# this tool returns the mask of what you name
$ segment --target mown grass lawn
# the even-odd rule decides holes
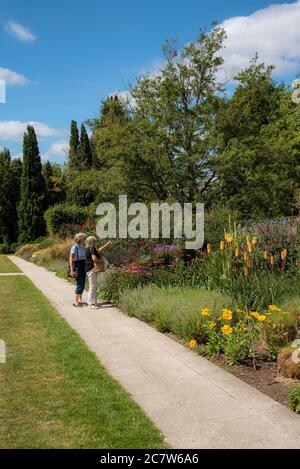
[[[20,269],[7,257],[3,255],[0,255],[0,273],[19,273],[20,271]]]
[[[19,277],[0,277],[0,338],[5,340],[7,348],[7,363],[0,366],[0,448],[151,448],[164,447],[163,438],[159,431],[120,385],[108,375],[93,353],[88,350],[81,339],[58,314],[48,301],[27,278]]]

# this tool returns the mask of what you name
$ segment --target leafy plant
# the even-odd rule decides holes
[[[291,409],[297,413],[300,413],[300,385],[298,384],[294,386],[293,386],[289,392],[288,395],[288,402]]]

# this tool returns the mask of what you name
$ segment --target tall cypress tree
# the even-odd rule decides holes
[[[9,227],[10,238],[12,242],[17,242],[18,238],[18,207],[20,200],[20,191],[22,172],[22,162],[20,158],[11,160],[10,169],[10,183],[11,205],[12,203],[11,213],[9,218],[10,222]]]
[[[21,188],[20,201],[18,210],[19,220],[19,242],[28,242],[34,240],[45,233],[45,227],[43,215],[45,204],[45,194],[46,190],[45,181],[42,172],[42,167],[38,144],[34,128],[29,125],[24,135],[23,146],[23,166],[21,182]]]
[[[10,167],[11,159],[9,150],[5,149],[0,152],[0,188],[1,186],[0,195],[0,243],[4,244],[9,245],[11,241],[10,230],[10,217],[12,209],[11,192],[11,184]]]
[[[70,167],[75,169],[79,169],[80,166],[79,161],[79,147],[80,143],[79,139],[79,135],[76,121],[72,119],[71,124],[70,136],[69,151],[69,165]]]
[[[88,169],[92,168],[93,164],[93,155],[88,135],[85,128],[84,124],[82,124],[81,127],[80,138],[79,155],[80,165],[81,169]]]
[[[0,185],[1,189],[0,194],[0,243],[3,243],[7,245],[17,241],[18,237],[18,224],[17,207],[19,202],[20,190],[20,183],[22,168],[22,163],[20,159],[11,160],[10,154],[9,150],[5,149],[0,153]]]

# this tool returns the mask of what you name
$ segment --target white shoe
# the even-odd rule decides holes
[[[93,304],[89,304],[89,307],[93,309],[99,309],[99,307],[97,305]]]

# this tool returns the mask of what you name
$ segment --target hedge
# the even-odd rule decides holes
[[[46,211],[44,215],[48,232],[51,236],[55,236],[66,237],[70,235],[74,235],[74,232],[81,231],[81,227],[86,223],[89,217],[88,208],[80,207],[73,205],[58,204],[51,207]]]

